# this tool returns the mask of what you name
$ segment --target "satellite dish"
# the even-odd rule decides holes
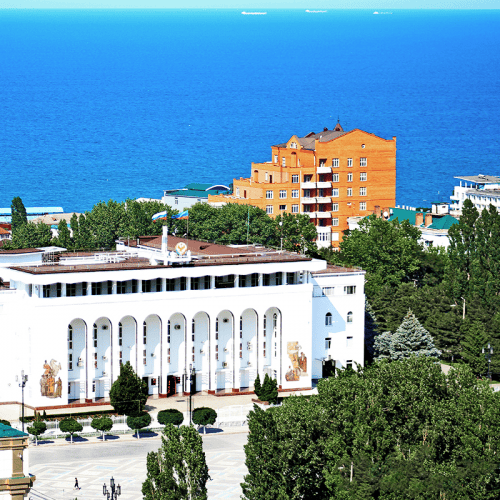
[[[387,219],[389,218],[389,214],[386,210],[383,214],[383,216],[386,220]]]

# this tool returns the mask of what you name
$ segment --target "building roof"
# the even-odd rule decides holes
[[[463,180],[479,184],[495,184],[500,183],[500,177],[486,175],[478,174],[480,175],[472,176],[455,176],[454,178],[461,180]]]
[[[22,437],[26,437],[29,435],[10,426],[3,424],[0,423],[0,439],[3,438]]]
[[[432,215],[432,224],[425,226],[425,222],[417,227],[441,230],[447,230],[454,224],[458,223],[457,219],[447,214],[445,215],[431,214],[427,211],[424,215],[424,222],[425,220],[425,215],[428,214]],[[389,218],[390,221],[397,219],[400,221],[407,220],[411,225],[416,226],[416,213],[423,213],[416,210],[410,210],[398,208],[391,208],[391,215]]]
[[[1,250],[0,255],[15,254],[19,254],[38,253],[42,253],[45,251],[39,248],[26,248],[24,249],[17,249],[5,250]]]
[[[10,236],[10,231],[7,230],[1,227],[0,228],[0,235],[5,234],[9,234]]]
[[[210,195],[216,195],[222,192],[229,191],[230,187],[220,184],[196,183],[189,183],[183,188],[175,189],[171,189],[165,190],[165,196],[176,196],[189,197],[206,198]]]

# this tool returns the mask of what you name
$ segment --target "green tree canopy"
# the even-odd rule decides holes
[[[147,477],[142,486],[142,493],[145,500],[208,500],[206,484],[209,477],[201,435],[191,426],[175,427],[171,424],[167,424],[163,430],[162,443],[158,452],[150,452],[147,457]]]
[[[71,443],[73,443],[73,434],[76,433],[80,432],[83,430],[83,426],[76,420],[72,418],[65,418],[59,422],[59,429],[64,433],[69,433],[71,438]]]
[[[91,427],[98,431],[102,431],[102,438],[104,442],[105,440],[105,434],[110,431],[113,426],[113,420],[109,417],[104,416],[102,417],[97,417],[93,418],[91,423]]]
[[[482,351],[483,348],[487,347],[488,339],[484,326],[481,322],[477,321],[471,322],[469,319],[463,322],[461,330],[463,335],[461,343],[462,350],[461,354],[464,362],[468,364],[472,371],[478,376],[486,374],[487,368],[487,364],[486,359]]]
[[[68,226],[68,225],[65,219],[61,219],[58,225],[58,229],[57,244],[62,247],[68,250],[72,250],[73,244]]]
[[[34,421],[32,426],[27,429],[29,434],[35,436],[35,445],[37,445],[38,436],[42,435],[46,432],[47,426],[45,422],[41,421]]]
[[[192,414],[192,420],[194,424],[203,426],[205,429],[207,425],[213,425],[217,418],[217,414],[215,410],[211,408],[205,407],[199,407],[194,410]]]
[[[179,426],[181,425],[184,419],[183,413],[176,409],[166,409],[168,410],[163,410],[158,413],[157,419],[160,424],[165,425],[170,424],[174,425]]]
[[[271,378],[266,372],[260,391],[259,398],[261,401],[265,401],[274,404],[277,402],[278,395],[277,380]]]
[[[110,402],[117,413],[127,415],[134,415],[142,413],[148,397],[146,384],[137,375],[128,361],[120,366],[120,374],[110,389]]]
[[[14,197],[11,204],[11,227],[13,236],[16,234],[17,230],[28,222],[27,217],[27,212],[25,207],[20,197]]]
[[[141,414],[137,414],[128,416],[126,421],[129,428],[133,430],[136,430],[136,434],[138,439],[140,438],[140,429],[148,427],[151,423],[151,416],[148,412],[144,412]]]

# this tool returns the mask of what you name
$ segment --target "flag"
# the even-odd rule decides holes
[[[172,216],[171,218],[174,219],[181,219],[183,220],[188,219],[188,210],[186,210],[178,214]]]
[[[168,215],[167,211],[163,211],[155,214],[152,216],[152,220],[155,221],[160,220],[164,220],[168,219]]]

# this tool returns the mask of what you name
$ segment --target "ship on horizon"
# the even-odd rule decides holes
[[[265,15],[268,13],[266,12],[247,12],[243,11],[242,13],[241,11],[241,14],[246,15]]]
[[[311,13],[325,13],[328,11],[326,10],[310,10],[308,9],[304,12]]]

